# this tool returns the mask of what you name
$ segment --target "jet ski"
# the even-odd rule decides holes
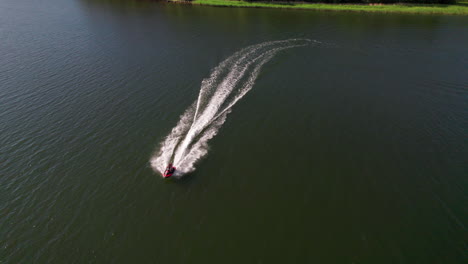
[[[174,166],[173,167],[171,162],[167,167],[163,174],[164,179],[165,178],[168,178],[172,176],[174,173],[176,169]]]

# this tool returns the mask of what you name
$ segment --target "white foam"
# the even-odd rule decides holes
[[[237,52],[222,62],[212,70],[210,77],[202,81],[199,95],[196,101],[182,114],[178,123],[161,143],[160,147],[150,161],[153,169],[162,173],[167,165],[172,161],[177,170],[174,176],[179,177],[194,170],[196,162],[208,153],[208,141],[216,135],[234,105],[251,90],[263,65],[282,50],[300,46],[308,45],[311,41],[307,39],[288,39],[290,40],[272,41],[250,46]]]

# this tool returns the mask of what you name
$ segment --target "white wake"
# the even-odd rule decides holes
[[[222,62],[212,70],[211,75],[202,81],[198,99],[181,116],[179,122],[162,142],[156,154],[150,160],[153,169],[162,173],[171,161],[177,169],[174,175],[179,177],[194,170],[196,162],[206,155],[208,151],[208,141],[216,135],[232,108],[253,86],[262,66],[280,51],[309,44],[313,41],[306,39],[288,39],[290,40],[272,41],[250,46],[237,52]]]

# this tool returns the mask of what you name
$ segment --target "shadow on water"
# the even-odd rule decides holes
[[[429,30],[434,30],[440,23],[443,16],[437,15],[422,15],[391,13],[372,13],[328,11],[321,10],[273,9],[265,8],[261,9],[255,8],[220,8],[209,6],[198,6],[174,4],[167,4],[166,1],[156,0],[80,0],[89,7],[99,7],[117,11],[126,11],[147,13],[155,10],[164,5],[164,13],[170,18],[175,19],[174,23],[186,26],[191,23],[198,17],[204,16],[205,20],[213,22],[211,26],[215,28],[223,28],[229,32],[233,30],[251,28],[263,27],[267,30],[277,30],[287,27],[294,31],[309,31],[317,26],[329,28],[328,24],[323,22],[330,20],[335,25],[345,28],[354,32],[365,31],[373,28],[377,32],[387,28],[392,28],[396,26],[416,26],[419,28],[425,28]],[[370,18],[373,23],[368,23]],[[464,3],[459,5],[468,5]]]
[[[91,4],[93,4],[105,6],[110,6],[118,8],[127,8],[138,9],[142,9],[153,6],[154,2],[167,2],[163,0],[81,0],[84,2]]]
[[[165,178],[166,182],[170,182],[181,186],[188,186],[194,183],[196,180],[198,176],[196,171],[193,171],[195,172],[188,173],[180,177],[171,177],[170,179],[166,179]]]

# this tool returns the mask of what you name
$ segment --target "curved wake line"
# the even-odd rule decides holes
[[[208,153],[208,141],[215,136],[225,121],[233,106],[251,90],[258,76],[263,65],[275,56],[278,52],[283,50],[307,45],[314,41],[307,39],[291,39],[287,40],[272,41],[246,47],[226,59],[213,69],[209,77],[203,80],[197,100],[182,114],[179,121],[166,138],[162,141],[159,149],[150,161],[153,169],[162,173],[171,161],[177,169],[174,176],[179,177],[196,169],[194,164]]]

